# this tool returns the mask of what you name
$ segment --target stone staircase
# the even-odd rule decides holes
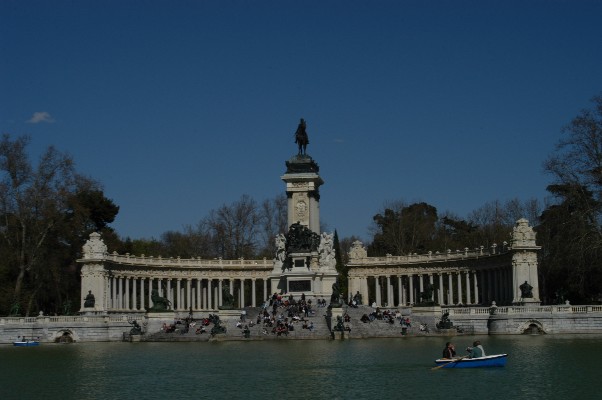
[[[206,326],[207,332],[203,334],[194,334],[197,326],[191,327],[187,333],[174,332],[170,333],[158,332],[146,334],[143,340],[148,341],[200,341],[219,340],[285,340],[294,339],[301,340],[328,339],[332,337],[328,328],[325,316],[327,308],[314,308],[314,314],[306,319],[313,322],[314,330],[302,329],[302,322],[294,323],[295,329],[286,335],[278,336],[270,332],[272,328],[265,328],[268,333],[263,333],[264,328],[262,323],[249,326],[250,332],[250,338],[244,338],[243,329],[235,327],[238,319],[228,320],[222,320],[222,325],[227,328],[226,334],[218,334],[215,338],[211,338],[210,332],[213,325]],[[393,325],[385,320],[376,320],[366,323],[361,322],[361,317],[365,314],[369,315],[373,310],[370,306],[361,306],[354,308],[344,306],[343,313],[347,312],[351,318],[350,322],[343,324],[351,328],[351,332],[345,332],[344,337],[349,338],[379,338],[402,337],[402,327],[399,320],[395,319]],[[429,334],[420,330],[420,324],[427,323],[431,334],[436,332],[435,325],[438,319],[432,316],[411,315],[411,312],[402,316],[410,318],[411,327],[406,330],[405,336],[422,336]],[[251,321],[256,322],[258,314],[262,312],[261,308],[246,307],[246,319],[243,326]],[[333,316],[332,327],[336,326],[336,320]],[[390,308],[391,312],[395,313],[398,308]],[[341,335],[337,331],[335,335]]]

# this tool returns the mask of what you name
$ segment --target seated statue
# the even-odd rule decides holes
[[[526,281],[524,283],[519,286],[519,287],[521,291],[521,297],[524,298],[533,298],[533,294],[532,291],[533,287]]]
[[[84,307],[86,308],[90,308],[95,306],[95,298],[93,294],[92,295],[91,290],[89,290],[89,292],[86,296],[84,300]]]

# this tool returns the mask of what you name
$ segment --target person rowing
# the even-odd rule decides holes
[[[485,356],[485,352],[483,346],[482,346],[480,341],[473,341],[473,346],[466,349],[469,354],[469,358],[478,358],[483,357]]]

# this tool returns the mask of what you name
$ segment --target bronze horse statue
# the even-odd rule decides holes
[[[306,155],[306,148],[309,143],[308,136],[306,130],[306,123],[302,117],[295,134],[295,141],[298,145],[298,155]]]

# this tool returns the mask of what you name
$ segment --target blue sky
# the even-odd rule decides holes
[[[285,161],[296,153],[293,135],[300,117],[307,119],[309,139],[308,153],[318,162],[325,183],[321,190],[321,217],[331,231],[337,229],[341,237],[356,235],[368,239],[372,218],[389,200],[422,201],[462,216],[493,200],[544,198],[551,178],[544,173],[541,165],[561,136],[561,129],[602,90],[602,1],[109,1],[51,1],[1,0],[0,9],[0,131],[14,135],[30,134],[32,155],[51,144],[74,157],[79,171],[99,180],[121,210],[113,226],[121,236],[149,238],[196,223],[212,209],[234,202],[245,193],[260,201],[284,192]]]

